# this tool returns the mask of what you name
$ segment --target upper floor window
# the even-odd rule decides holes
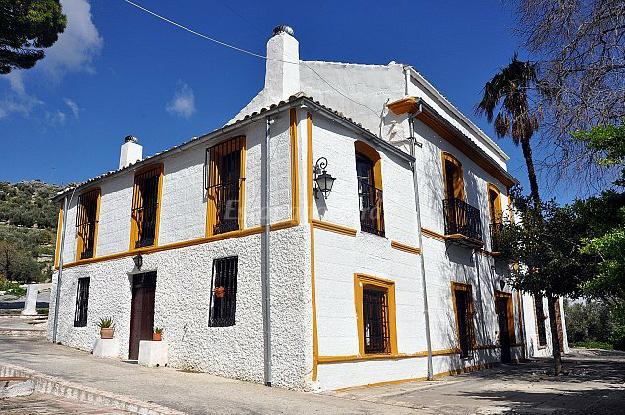
[[[78,200],[76,220],[77,260],[92,258],[95,256],[95,251],[97,239],[98,218],[100,201],[101,194],[99,189],[95,189],[80,195]]]
[[[213,272],[211,286],[211,292],[209,314],[209,326],[216,326],[220,327],[235,325],[236,301],[238,266],[238,256],[222,258],[213,260]]]
[[[139,172],[135,177],[131,215],[132,219],[131,226],[131,249],[152,246],[157,244],[157,240],[160,210],[160,201],[163,172],[162,165],[158,165]]]
[[[463,170],[460,162],[450,154],[444,152],[442,155],[442,164],[444,187],[443,209],[445,224],[445,235],[458,235],[469,240],[477,241],[476,244],[481,244],[482,237],[482,233],[480,213],[478,209],[465,202],[465,196]]]
[[[207,178],[206,182],[207,198],[207,236],[243,229],[244,225],[243,210],[244,205],[245,157],[245,137],[238,137],[219,144],[207,150],[206,157]]]
[[[355,143],[356,157],[356,167],[358,184],[361,230],[364,232],[372,233],[381,236],[385,235],[382,185],[381,168],[381,163],[379,154],[374,149],[362,142],[358,141]]]
[[[500,236],[502,231],[503,225],[502,221],[503,217],[501,203],[501,195],[497,187],[492,184],[488,184],[487,188],[488,194],[488,203],[490,218],[490,225],[491,247],[492,251],[500,251]]]

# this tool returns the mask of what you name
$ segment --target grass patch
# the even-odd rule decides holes
[[[585,341],[583,342],[571,343],[571,347],[578,348],[600,349],[607,350],[613,350],[614,348],[612,344],[607,342],[595,341]]]
[[[16,282],[12,282],[4,280],[5,281],[0,281],[0,291],[6,291],[6,294],[11,295],[18,297],[24,296],[26,294],[27,290],[24,288],[20,287],[20,284]]]

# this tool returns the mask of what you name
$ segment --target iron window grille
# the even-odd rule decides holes
[[[209,230],[212,235],[238,230],[242,228],[239,215],[245,177],[241,177],[242,157],[242,150],[245,144],[245,137],[237,137],[207,149],[205,165],[207,172],[205,182],[205,187],[209,204]]]
[[[469,357],[473,348],[474,339],[473,324],[473,314],[472,293],[470,289],[456,289],[454,294],[457,317],[458,331],[461,358],[465,358]]]
[[[78,281],[76,303],[75,316],[74,323],[74,327],[85,327],[87,323],[88,305],[90,278],[86,277],[87,278],[79,278]]]
[[[385,236],[384,221],[383,198],[383,191],[372,186],[365,180],[359,180],[360,219],[362,231],[380,236]]]
[[[158,198],[159,188],[159,184],[161,177],[161,168],[157,167],[135,176],[135,182],[132,207],[132,217],[136,227],[136,235],[135,248],[139,248],[154,245],[155,241],[158,209],[159,202]]]
[[[98,200],[100,196],[100,190],[96,189],[83,194],[79,196],[77,209],[76,222],[76,233],[78,240],[78,251],[79,259],[93,258],[94,254],[95,234],[96,230],[97,218]]]
[[[386,354],[390,353],[390,334],[388,316],[388,298],[387,291],[378,288],[364,287],[363,292],[364,342],[364,349],[366,354]]]
[[[539,295],[534,297],[535,306],[536,322],[537,326],[538,342],[540,346],[546,346],[547,342],[546,331],[546,318],[543,305],[543,299]]]
[[[494,222],[490,224],[491,247],[491,251],[496,252],[500,252],[501,248],[501,241],[503,229],[503,223],[499,222]]]
[[[237,283],[238,265],[238,257],[236,256],[222,258],[216,259],[213,262],[209,312],[209,326],[216,327],[223,327],[235,325]]]
[[[445,222],[445,235],[459,234],[475,240],[482,241],[482,227],[479,209],[457,198],[443,199],[443,210]]]

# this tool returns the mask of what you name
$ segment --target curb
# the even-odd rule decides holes
[[[183,412],[172,409],[155,403],[142,401],[126,396],[66,381],[61,378],[48,375],[23,367],[0,362],[0,376],[23,376],[28,377],[35,383],[35,391],[43,393],[76,400],[100,406],[122,410],[143,415],[187,415]]]

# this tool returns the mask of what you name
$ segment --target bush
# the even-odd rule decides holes
[[[621,305],[609,305],[601,301],[595,300],[587,300],[584,302],[575,302],[565,301],[565,314],[567,333],[568,339],[572,346],[588,347],[595,348],[625,350],[625,306]]]

